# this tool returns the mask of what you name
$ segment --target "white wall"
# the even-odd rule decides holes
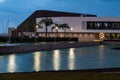
[[[83,35],[79,35],[78,37],[78,41],[81,42],[93,42],[95,38],[96,37],[92,34],[88,35],[89,34],[85,34]]]
[[[96,32],[97,33],[101,32],[105,33],[103,32],[108,33],[120,33],[120,30],[87,30],[86,27],[86,22],[89,21],[120,21],[120,17],[116,18],[118,17],[49,17],[53,19],[53,22],[59,23],[59,24],[63,23],[67,23],[69,26],[73,28],[73,30],[71,31],[72,30],[67,30],[68,32],[90,32],[91,33]],[[41,29],[36,30],[39,32],[44,32],[45,31],[45,27]],[[43,19],[41,18],[36,18],[36,24],[41,20]],[[49,26],[48,31],[49,32],[51,32],[51,28]],[[62,30],[59,30],[59,32],[62,32]],[[44,26],[43,24],[42,26]],[[55,33],[55,30],[54,31]]]

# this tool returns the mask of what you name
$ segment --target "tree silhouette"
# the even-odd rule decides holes
[[[47,39],[48,30],[48,26],[51,26],[53,24],[53,20],[50,18],[47,18],[43,19],[38,23],[39,25],[44,24],[45,26],[45,36]]]

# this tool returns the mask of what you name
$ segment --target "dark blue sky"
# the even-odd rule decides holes
[[[7,30],[7,23],[9,19],[9,26],[12,27],[16,27],[22,22],[36,10],[55,10],[60,11],[71,12],[82,13],[95,14],[99,16],[105,16],[116,17],[120,17],[120,0],[0,0],[0,33],[6,32]],[[4,30],[3,28],[4,26]]]

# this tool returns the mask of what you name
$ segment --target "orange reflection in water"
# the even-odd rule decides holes
[[[105,46],[104,45],[100,45],[99,48],[99,63],[100,61],[99,66],[102,67],[103,67],[104,57],[104,50]]]

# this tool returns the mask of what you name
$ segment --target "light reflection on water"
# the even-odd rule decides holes
[[[103,68],[107,68],[120,67],[120,54],[119,50],[115,50],[111,49],[112,47],[113,46],[105,45],[100,45],[98,46],[92,46],[76,48],[62,49],[53,50],[49,51],[42,51],[26,53],[13,54],[7,55],[0,55],[0,73],[4,73],[9,72],[13,73],[14,72],[29,72],[34,71],[38,72],[38,71],[57,70],[55,71],[62,70],[70,70],[87,69]]]
[[[35,52],[33,53],[34,55],[34,69],[36,72],[40,71],[41,67],[40,69],[41,65],[41,52]]]
[[[13,54],[9,56],[8,59],[8,69],[7,67],[9,73],[10,71],[11,73],[15,72],[17,67],[16,62],[16,55]]]
[[[53,64],[54,70],[59,70],[60,68],[60,50],[54,50],[53,53]]]
[[[104,45],[100,45],[99,48],[99,60],[100,58],[99,62],[99,66],[102,67],[104,62],[104,52],[105,46]]]
[[[75,57],[74,48],[70,48],[69,51],[68,61],[70,61],[68,63],[70,71],[71,69],[72,71],[75,67]]]

